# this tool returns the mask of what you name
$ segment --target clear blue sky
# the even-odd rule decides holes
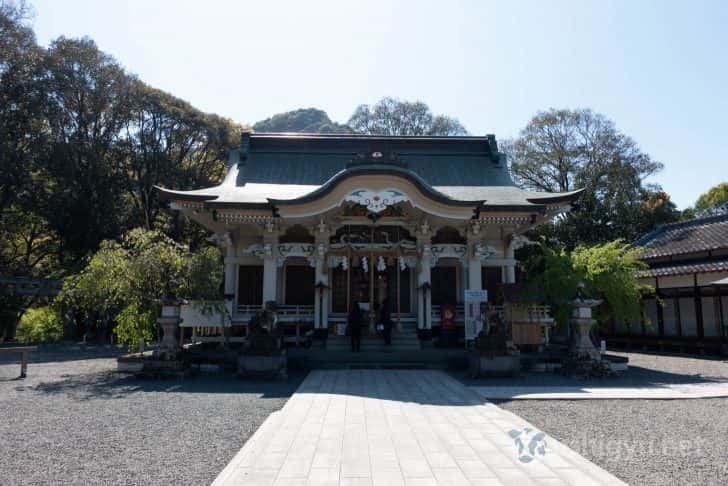
[[[472,134],[495,133],[499,139],[515,136],[538,109],[589,107],[609,117],[666,168],[653,180],[662,184],[681,208],[693,203],[698,195],[717,183],[728,180],[728,1],[513,1],[489,2],[361,1],[161,1],[31,0],[37,13],[34,23],[40,44],[46,45],[57,36],[88,36],[146,82],[191,102],[195,106],[248,124],[280,112],[302,107],[321,107],[336,121],[345,122],[359,103],[373,103],[385,95],[427,102],[434,112],[457,117]]]

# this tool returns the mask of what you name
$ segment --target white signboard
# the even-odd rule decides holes
[[[482,328],[483,324],[481,318],[480,308],[482,303],[487,303],[488,299],[487,290],[476,290],[466,289],[464,292],[464,302],[465,336],[466,341],[475,339]]]

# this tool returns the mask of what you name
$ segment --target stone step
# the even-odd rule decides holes
[[[419,343],[420,340],[416,337],[394,337],[394,335],[391,339],[392,343]],[[327,343],[349,343],[351,338],[347,337],[345,338],[331,338],[327,339]],[[362,343],[382,343],[384,342],[383,338],[367,338],[369,337],[360,339]]]
[[[360,349],[364,351],[380,351],[385,352],[390,350],[393,351],[415,351],[421,349],[420,345],[396,346],[392,345],[388,346],[384,345],[375,345],[362,345]],[[351,351],[350,343],[346,345],[329,346],[325,349],[335,351]]]
[[[406,350],[363,350],[355,353],[348,350],[313,350],[298,349],[290,350],[288,355],[289,367],[293,368],[316,369],[365,369],[369,368],[388,369],[439,369],[463,367],[467,366],[467,355],[461,350],[442,350],[428,349]]]
[[[382,339],[374,339],[369,338],[361,340],[361,349],[385,349],[389,348],[396,349],[420,349],[421,347],[420,341],[416,338],[412,339],[393,339],[389,346],[385,345]],[[350,337],[345,339],[328,339],[326,345],[326,349],[350,349],[351,345]]]

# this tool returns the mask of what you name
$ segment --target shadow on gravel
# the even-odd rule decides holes
[[[63,362],[89,359],[104,358],[113,358],[121,356],[127,352],[126,349],[108,345],[102,345],[63,343],[54,343],[52,344],[37,344],[37,351],[29,353],[29,363]],[[19,359],[13,354],[0,354],[0,364],[9,364],[17,361]],[[25,346],[25,344],[17,343],[4,343],[1,347],[8,347]]]
[[[599,387],[644,387],[681,384],[694,384],[724,382],[728,381],[725,376],[712,376],[696,373],[677,373],[630,365],[629,370],[620,376],[610,376],[602,378],[582,379],[567,376],[556,373],[542,372],[530,372],[524,373],[517,377],[489,378],[471,378],[465,373],[452,373],[453,376],[467,386],[564,386],[569,387],[582,386],[594,388]]]
[[[143,379],[122,375],[110,371],[99,373],[72,376],[58,381],[40,383],[31,388],[37,392],[50,395],[63,394],[79,400],[124,398],[137,393],[184,393],[207,394],[251,394],[258,395],[262,398],[287,398],[296,390],[305,377],[307,373],[292,373],[285,381],[245,381],[238,378],[232,373],[200,374],[181,380],[165,380]]]

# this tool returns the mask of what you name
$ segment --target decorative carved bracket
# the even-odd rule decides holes
[[[253,244],[243,251],[244,254],[248,254],[260,259],[264,259],[266,256],[266,250],[264,244]],[[270,247],[270,244],[266,245]]]
[[[279,267],[284,265],[286,259],[293,257],[300,257],[308,259],[309,263],[314,266],[317,259],[323,259],[326,251],[326,244],[315,245],[308,243],[285,243],[274,245],[269,242],[264,244],[253,244],[243,252],[261,259],[270,258],[275,256]]]
[[[368,211],[376,214],[384,211],[387,207],[410,199],[402,191],[395,189],[386,189],[378,191],[367,189],[357,189],[348,194],[344,199],[366,207]]]
[[[358,153],[354,155],[347,165],[349,167],[361,165],[380,164],[389,164],[407,168],[407,163],[401,159],[398,153],[393,151],[386,154],[376,150],[368,153]]]
[[[224,232],[222,233],[217,233],[208,238],[207,240],[213,243],[218,247],[225,248],[232,247],[233,243],[231,235],[229,232]]]
[[[436,266],[437,262],[440,258],[455,258],[459,260],[461,264],[467,264],[467,253],[468,255],[467,245],[451,244],[439,244],[430,246],[430,252],[431,256],[430,261],[430,266],[432,267]]]
[[[473,256],[479,260],[484,261],[490,258],[497,253],[497,250],[493,247],[489,245],[486,245],[478,241],[473,248]]]
[[[511,236],[510,246],[511,246],[513,250],[517,250],[527,245],[532,243],[528,238],[522,235],[517,235],[515,234]]]

